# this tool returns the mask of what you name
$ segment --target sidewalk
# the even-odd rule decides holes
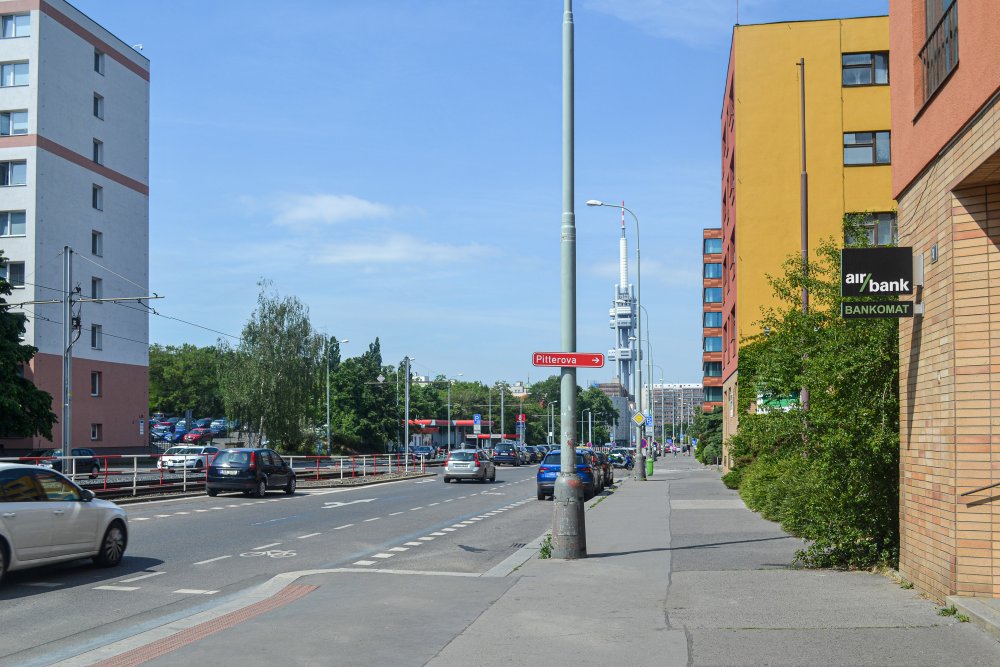
[[[789,566],[800,542],[745,508],[736,493],[723,487],[717,474],[688,457],[661,457],[653,477],[645,482],[624,481],[612,495],[587,502],[588,558],[576,561],[527,559],[506,576],[457,575],[450,573],[344,569],[290,573],[265,583],[251,595],[58,665],[95,664],[177,666],[194,664],[291,665],[557,665],[1000,665],[1000,644],[974,625],[936,614],[937,606],[884,577],[868,573],[804,570]]]

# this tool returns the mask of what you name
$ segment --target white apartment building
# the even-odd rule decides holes
[[[79,286],[81,298],[148,295],[149,239],[148,193],[149,175],[149,61],[64,0],[0,0],[0,248],[8,260],[7,277],[15,286],[11,303],[62,298],[64,245],[73,248],[73,284]],[[72,387],[72,445],[120,450],[145,446],[148,403],[148,311],[141,303],[80,303],[73,311],[80,319],[79,337],[73,346]],[[53,410],[60,419],[53,429],[53,441],[11,437],[19,434],[0,434],[7,451],[61,445],[63,316],[61,304],[23,306],[28,321],[25,341],[40,349],[24,375],[53,396]]]

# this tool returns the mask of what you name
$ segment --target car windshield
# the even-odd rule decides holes
[[[173,447],[166,451],[164,455],[177,455],[194,454],[199,453],[199,450],[193,448],[181,447]]]
[[[214,461],[214,465],[225,464],[233,464],[244,465],[250,463],[251,452],[243,451],[226,451],[220,452]]]
[[[451,460],[456,461],[474,461],[477,452],[467,451],[453,451],[451,454]]]

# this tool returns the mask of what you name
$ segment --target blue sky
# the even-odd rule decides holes
[[[130,44],[140,44],[151,61],[151,290],[168,297],[152,304],[159,312],[237,336],[254,307],[260,278],[270,279],[280,294],[296,296],[308,305],[316,328],[350,341],[342,351],[352,357],[379,336],[386,364],[411,355],[417,373],[458,375],[487,382],[540,380],[551,372],[530,366],[531,351],[558,351],[559,345],[559,233],[561,221],[561,62],[562,0],[310,0],[256,1],[75,0],[73,4]],[[578,350],[605,352],[613,342],[607,314],[617,277],[619,211],[585,206],[587,198],[624,203],[640,217],[643,289],[656,381],[701,382],[701,229],[720,226],[719,119],[736,0],[575,0]],[[888,0],[742,0],[740,23],[886,14]],[[219,335],[165,318],[151,317],[151,343],[212,345]],[[578,372],[579,384],[610,380],[611,368]],[[628,227],[634,281],[634,224]]]

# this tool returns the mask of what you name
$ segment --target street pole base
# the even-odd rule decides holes
[[[583,486],[579,475],[559,473],[554,485],[554,502],[551,558],[561,559],[578,559],[587,557],[583,491]]]
[[[635,481],[647,481],[646,472],[646,457],[642,455],[637,455],[633,473]]]

